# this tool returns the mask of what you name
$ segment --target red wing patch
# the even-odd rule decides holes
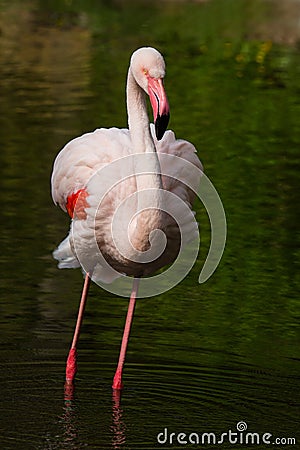
[[[88,195],[87,191],[84,189],[80,189],[67,197],[66,208],[68,213],[71,218],[86,219],[86,213],[85,208],[89,207],[89,205],[86,199]]]

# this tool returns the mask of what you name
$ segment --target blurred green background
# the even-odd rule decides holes
[[[1,298],[0,311],[3,408],[0,442],[6,448],[78,448],[87,444],[91,448],[155,448],[157,434],[165,424],[173,427],[173,431],[200,430],[225,431],[241,419],[251,422],[252,430],[294,435],[298,432],[296,409],[299,397],[299,196],[300,92],[300,1],[294,0],[129,1],[63,0],[0,1],[0,25],[1,235]],[[58,152],[70,139],[99,127],[126,127],[125,82],[129,59],[133,50],[144,45],[154,46],[163,53],[167,66],[166,87],[171,109],[170,126],[179,138],[187,139],[195,145],[205,170],[221,197],[228,221],[228,238],[223,258],[215,274],[203,286],[196,283],[210,243],[209,222],[203,207],[198,201],[196,208],[201,234],[201,248],[197,263],[187,278],[170,292],[138,303],[127,360],[125,384],[130,387],[123,397],[121,440],[116,439],[116,428],[111,427],[110,383],[117,357],[127,302],[93,286],[80,342],[79,401],[75,406],[76,417],[61,420],[64,362],[71,337],[82,280],[80,271],[58,271],[50,253],[68,232],[68,218],[52,204],[49,183],[53,160]],[[33,385],[39,402],[30,400]],[[70,423],[75,436],[72,441],[68,432]],[[100,429],[95,423],[96,417],[105,425]],[[96,378],[96,387],[88,389]]]

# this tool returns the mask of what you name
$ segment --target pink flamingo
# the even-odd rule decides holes
[[[66,365],[66,383],[72,384],[77,370],[76,358],[76,350],[89,287],[90,279],[111,282],[113,278],[104,267],[95,269],[96,257],[90,249],[90,240],[96,235],[98,248],[112,267],[122,274],[133,276],[133,286],[128,309],[118,363],[112,385],[113,389],[119,390],[123,388],[122,375],[126,352],[138,291],[140,277],[150,274],[174,260],[178,252],[180,236],[171,216],[162,212],[159,191],[163,189],[178,195],[190,208],[195,194],[186,186],[173,178],[161,176],[160,163],[161,155],[165,153],[178,156],[187,160],[201,169],[201,165],[193,145],[186,141],[176,139],[173,131],[166,131],[169,119],[169,106],[163,83],[165,72],[165,64],[162,55],[154,48],[146,47],[136,50],[132,55],[127,80],[127,105],[129,129],[98,129],[70,141],[59,153],[54,163],[52,178],[52,196],[55,203],[68,213],[72,219],[70,233],[54,252],[54,257],[59,261],[59,268],[72,268],[81,266],[74,249],[74,230],[78,230],[81,249],[89,261],[89,270],[84,269],[86,273],[75,330]],[[129,194],[141,192],[146,189],[151,189],[151,209],[138,208],[138,213],[132,222],[128,232],[133,248],[137,253],[146,252],[149,248],[151,240],[150,234],[153,230],[162,229],[167,238],[167,245],[163,254],[151,262],[138,262],[135,258],[127,259],[119,251],[111,235],[111,224],[116,208]],[[138,169],[129,178],[122,180],[104,199],[99,209],[92,191],[98,187],[90,188],[88,181],[100,168],[127,155],[147,152],[149,156],[149,174],[137,177]],[[155,126],[149,123],[145,98],[145,93],[149,95],[154,117]],[[88,218],[96,217],[94,229],[90,230]],[[75,223],[81,227],[74,228]]]

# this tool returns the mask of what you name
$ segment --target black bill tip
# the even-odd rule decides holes
[[[157,140],[161,140],[167,128],[169,122],[170,114],[168,113],[166,114],[158,115],[155,122],[155,128],[156,136]]]

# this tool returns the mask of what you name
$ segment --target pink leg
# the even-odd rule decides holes
[[[85,279],[81,297],[77,320],[75,329],[72,343],[71,348],[68,355],[66,366],[66,383],[72,383],[75,377],[77,370],[77,353],[76,349],[81,327],[85,307],[90,283],[90,278],[89,273],[86,273]]]
[[[129,302],[128,310],[125,325],[120,352],[118,364],[114,377],[113,381],[112,388],[119,390],[123,388],[122,377],[123,368],[125,360],[126,352],[132,323],[135,306],[138,291],[139,279],[135,278],[133,282],[133,286],[131,296]]]

